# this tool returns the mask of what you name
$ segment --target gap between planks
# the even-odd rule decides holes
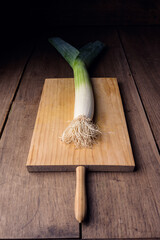
[[[135,86],[139,97],[142,105],[142,107],[144,111],[146,118],[148,122],[148,124],[150,128],[155,144],[159,153],[160,153],[159,147],[157,142],[153,131],[150,123],[148,115],[143,102],[138,86],[135,80],[134,75],[132,71],[132,69],[128,58],[126,52],[125,47],[122,40],[120,32],[118,27],[115,29],[117,30],[117,34],[119,38],[120,44],[122,48],[123,52],[127,62],[131,75],[134,81]]]
[[[9,117],[9,115],[11,111],[11,109],[13,105],[13,103],[17,95],[17,93],[19,89],[23,77],[29,62],[32,56],[35,49],[35,46],[33,46],[32,50],[31,48],[31,53],[29,55],[26,59],[25,63],[24,64],[23,71],[22,69],[21,76],[20,75],[19,79],[15,88],[15,90],[10,100],[9,106],[6,112],[6,115],[4,117],[3,123],[2,123],[0,131],[0,139],[1,139],[6,125]]]

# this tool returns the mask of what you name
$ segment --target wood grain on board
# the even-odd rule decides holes
[[[27,167],[29,171],[60,171],[75,170],[76,166],[83,165],[87,167],[87,169],[97,171],[133,171],[135,165],[134,162],[126,124],[121,99],[117,82],[117,79],[113,78],[93,78],[92,81],[96,106],[95,113],[95,122],[99,127],[102,133],[102,134],[97,143],[91,148],[76,149],[72,143],[68,145],[61,142],[60,137],[64,130],[73,119],[74,111],[74,79],[66,78],[59,78],[55,79],[46,79],[44,85],[36,120],[27,163]]]

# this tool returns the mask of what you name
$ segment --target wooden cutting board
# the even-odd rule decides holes
[[[94,121],[100,128],[102,135],[97,144],[90,149],[76,149],[72,143],[68,145],[62,142],[60,138],[64,130],[73,119],[74,107],[74,82],[73,78],[60,78],[56,79],[46,79],[44,85],[36,120],[27,162],[27,167],[29,171],[74,171],[77,166],[83,166],[92,171],[133,171],[135,165],[128,133],[121,99],[117,81],[117,78],[93,78],[92,81],[95,99],[95,110]]]

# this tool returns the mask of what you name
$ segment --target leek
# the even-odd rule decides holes
[[[92,122],[93,117],[94,113],[94,99],[92,87],[87,69],[95,58],[97,57],[104,47],[103,43],[99,41],[91,42],[86,45],[79,50],[78,50],[60,38],[56,37],[47,39],[57,50],[64,58],[69,64],[72,67],[74,75],[75,91],[74,117],[73,121],[69,125],[64,131],[61,138],[63,142],[68,143],[73,142],[77,148],[80,147],[91,147],[96,141],[98,137],[101,133],[97,125]]]

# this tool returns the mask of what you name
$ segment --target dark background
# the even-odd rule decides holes
[[[69,26],[102,25],[156,25],[160,24],[160,0],[90,0],[86,0],[81,1],[73,0],[57,0],[53,1],[34,1],[31,3],[27,1],[21,1],[19,4],[15,1],[6,1],[0,5],[0,21],[1,41],[9,39],[18,39],[22,37],[28,37],[42,35],[48,32],[53,32],[55,27]]]

